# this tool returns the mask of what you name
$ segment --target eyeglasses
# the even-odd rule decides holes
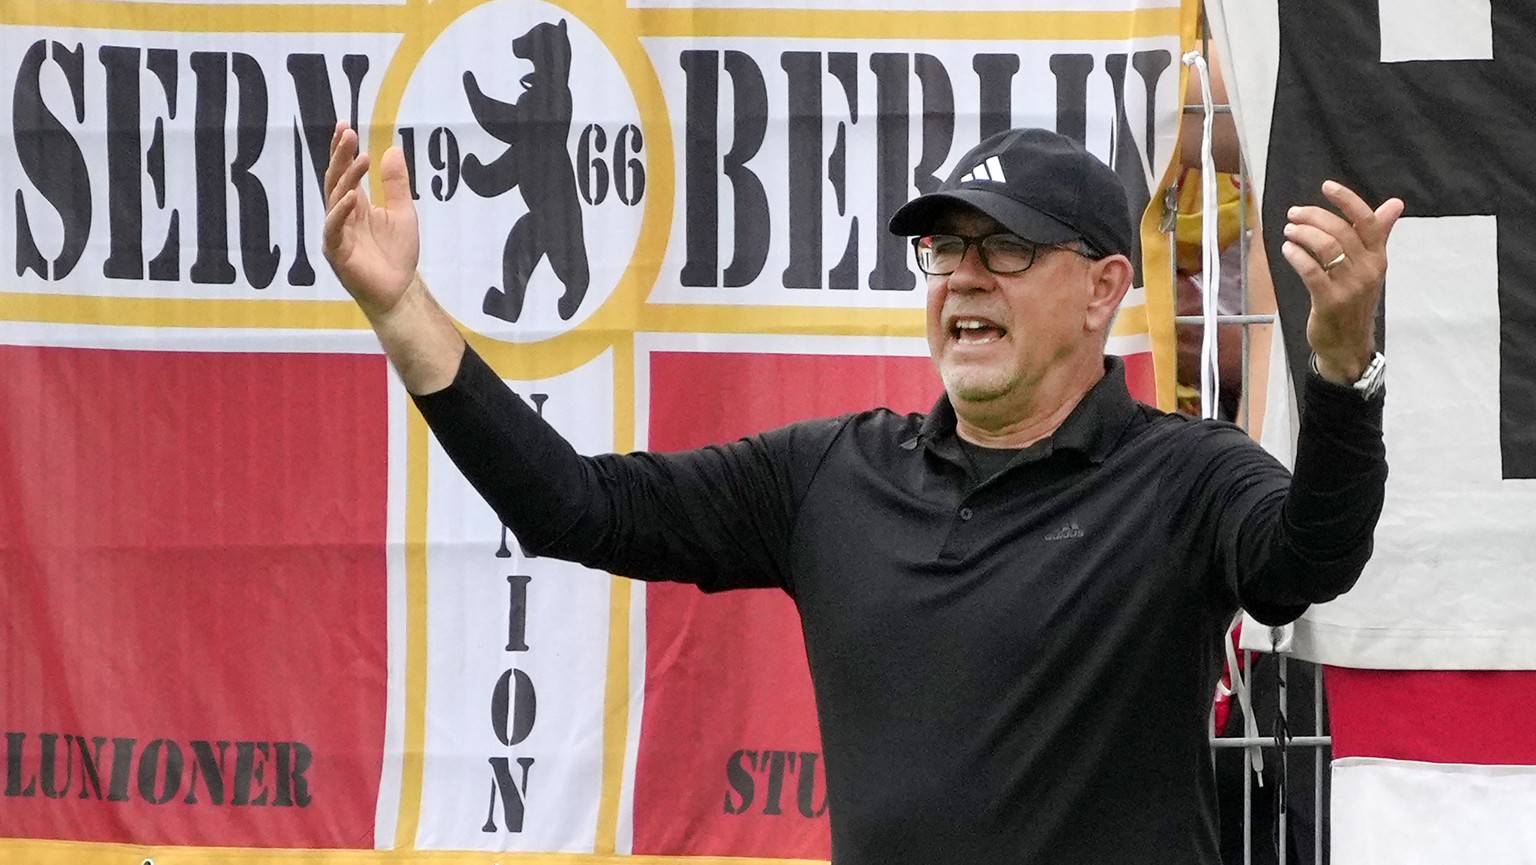
[[[925,275],[946,276],[952,274],[959,266],[971,245],[977,246],[983,266],[991,273],[999,275],[1012,275],[1024,272],[1032,266],[1043,250],[1064,249],[1094,260],[1096,256],[1080,248],[1054,244],[1038,244],[1009,233],[996,233],[984,236],[937,234],[913,238],[912,242],[918,267]]]

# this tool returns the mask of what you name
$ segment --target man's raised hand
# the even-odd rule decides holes
[[[405,158],[398,147],[387,150],[379,163],[385,205],[373,206],[361,183],[370,165],[369,155],[359,153],[357,133],[344,122],[338,123],[330,146],[330,159],[324,178],[327,211],[323,236],[323,253],[338,277],[369,319],[375,321],[393,310],[414,280],[419,258],[420,241],[417,217],[410,193]]]
[[[1318,206],[1301,206],[1289,208],[1282,254],[1302,279],[1312,298],[1306,335],[1324,377],[1339,383],[1350,383],[1361,377],[1375,350],[1375,321],[1387,267],[1386,248],[1388,236],[1404,209],[1403,201],[1392,197],[1374,210],[1352,190],[1332,180],[1323,183],[1322,191],[1344,216]]]

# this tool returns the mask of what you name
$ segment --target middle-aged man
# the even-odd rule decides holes
[[[997,863],[1214,865],[1218,860],[1212,768],[1205,731],[1226,626],[1240,604],[1264,622],[1281,623],[1352,586],[1367,559],[1385,488],[1381,382],[1373,335],[1388,233],[1404,206],[1395,198],[1373,209],[1334,182],[1322,190],[1344,216],[1316,206],[1292,209],[1284,254],[1314,296],[1308,336],[1315,355],[1293,477],[1234,426],[1162,413],[1130,398],[1121,361],[1103,354],[1115,310],[1132,280],[1133,221],[1116,175],[1071,140],[1043,130],[1014,130],[989,138],[964,156],[940,190],[911,201],[893,216],[891,230],[913,236],[917,265],[928,276],[927,339],[946,392],[927,416],[879,410],[792,425],[721,446],[680,453],[580,456],[510,391],[462,339],[417,274],[418,234],[402,156],[392,149],[381,160],[384,207],[371,206],[359,184],[370,164],[351,129],[338,128],[327,173],[326,256],[375,329],[388,356],[445,450],[529,551],[640,579],[692,581],[706,591],[777,586],[793,597],[801,617],[823,738],[835,864]]]

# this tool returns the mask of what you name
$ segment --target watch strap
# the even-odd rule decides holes
[[[1360,394],[1362,399],[1369,400],[1383,389],[1385,382],[1385,356],[1380,352],[1375,352],[1366,368],[1358,379],[1348,386]],[[1321,376],[1317,357],[1314,353],[1310,359],[1310,367],[1313,373]]]

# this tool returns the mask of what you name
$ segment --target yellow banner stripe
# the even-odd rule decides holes
[[[637,27],[641,37],[751,37],[853,39],[968,40],[1119,40],[1178,35],[1181,10],[1170,7],[1127,12],[1045,12],[1039,11],[985,12],[854,10],[726,9],[665,8],[637,10]]]
[[[428,659],[428,578],[427,568],[429,431],[422,415],[411,406],[408,411],[406,453],[406,589],[404,739],[401,773],[401,791],[396,828],[395,847],[404,850],[413,849],[418,832],[423,794],[426,738]]]
[[[786,307],[747,307],[711,305],[653,305],[641,310],[636,330],[642,332],[683,333],[778,334],[925,337],[924,311],[919,309],[865,309]],[[1123,336],[1147,332],[1147,319],[1145,306],[1133,306],[1120,310],[1110,335]]]
[[[663,332],[871,335],[922,336],[924,332],[924,312],[920,309],[868,309],[701,305],[650,305],[640,310],[635,330],[642,332]]]
[[[137,298],[0,292],[0,320],[57,323],[158,327],[356,330],[369,328],[367,321],[352,300],[286,300]]]
[[[1111,331],[1111,337],[1120,337],[1148,333],[1147,307],[1142,305],[1121,309],[1118,313]]]
[[[711,857],[622,856],[614,855],[485,853],[457,851],[279,850],[243,848],[166,847],[55,841],[0,839],[0,861],[42,865],[132,865],[152,859],[155,865],[209,865],[213,863],[238,863],[242,865],[313,865],[318,862],[357,863],[408,863],[412,865],[593,865],[813,865],[820,860]]]
[[[629,733],[630,663],[630,611],[633,589],[631,580],[621,577],[613,577],[611,587],[608,657],[604,698],[602,786],[594,847],[596,854],[608,856],[615,855],[626,751]],[[630,446],[618,443],[616,449],[622,452],[634,449]]]
[[[0,321],[155,327],[327,330],[367,330],[368,323],[351,300],[323,301],[201,300],[0,293]],[[923,336],[925,327],[922,309],[885,309],[702,305],[648,305],[641,309],[633,327],[634,332],[692,332],[705,333]],[[550,347],[513,345],[466,334],[480,351],[512,361],[510,356],[524,352],[547,354]],[[1111,334],[1117,336],[1147,331],[1146,307],[1122,309]],[[604,348],[623,333],[585,334],[578,332],[565,339],[590,344],[595,337]],[[535,377],[520,369],[515,377]]]
[[[333,32],[342,33],[405,33],[426,8],[420,4],[308,6],[269,4],[188,4],[121,2],[114,0],[5,0],[0,3],[0,24],[92,28],[132,31],[255,33]]]
[[[634,10],[637,33],[645,36],[911,39],[922,40],[984,40],[1028,38],[1032,40],[1122,40],[1179,34],[1180,9],[1168,7],[1120,12],[1020,11],[1008,12],[968,12],[932,11],[660,8]],[[308,32],[407,33],[432,4],[411,0],[404,4],[365,4],[304,7],[301,16],[291,4],[179,4],[106,0],[10,0],[0,5],[0,24],[79,27],[136,31],[155,30],[187,32]]]
[[[630,579],[615,577],[611,581],[609,630],[604,700],[602,780],[594,850],[599,855],[616,855],[625,757],[629,736],[630,693],[633,687],[630,677],[630,616],[633,588]],[[613,389],[614,451],[620,453],[632,451],[636,444],[635,409],[637,403],[636,360],[633,333],[613,343],[614,385]]]

